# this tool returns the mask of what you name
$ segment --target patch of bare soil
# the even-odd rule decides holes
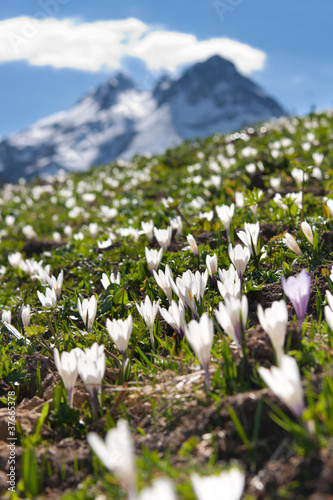
[[[27,240],[24,245],[23,250],[27,258],[31,258],[34,255],[39,255],[44,252],[47,251],[51,251],[64,245],[66,243],[59,242],[59,243],[52,240]]]

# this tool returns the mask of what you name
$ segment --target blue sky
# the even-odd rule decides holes
[[[332,58],[333,36],[332,32],[333,4],[331,0],[228,0],[170,0],[163,2],[148,0],[93,0],[12,0],[0,3],[0,137],[25,128],[38,119],[72,106],[85,91],[105,80],[109,74],[122,67],[131,71],[138,84],[148,81],[147,75],[157,76],[165,68],[178,74],[185,65],[218,51],[235,62],[238,68],[261,85],[290,112],[304,114],[314,105],[319,109],[333,108],[333,62]]]

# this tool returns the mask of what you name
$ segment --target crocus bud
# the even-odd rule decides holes
[[[303,392],[300,375],[297,363],[295,359],[287,355],[283,355],[279,367],[272,366],[270,370],[260,366],[258,370],[266,385],[277,395],[296,417],[301,417],[305,408]]]
[[[286,233],[284,238],[283,241],[286,246],[299,256],[303,256],[303,254],[300,248],[295,239],[290,233]]]
[[[261,326],[269,336],[275,351],[278,365],[280,365],[283,354],[283,349],[286,333],[286,328],[288,320],[288,312],[286,304],[283,300],[273,302],[272,306],[268,308],[264,311],[261,305],[258,303],[257,313]]]
[[[231,244],[229,244],[228,249],[229,257],[237,272],[240,280],[240,287],[242,292],[242,287],[245,270],[250,258],[250,253],[249,249],[238,244],[233,248]]]
[[[150,335],[151,344],[153,348],[155,344],[154,340],[153,329],[155,318],[158,311],[159,306],[159,302],[151,301],[148,295],[147,295],[144,302],[141,302],[140,306],[136,303],[137,310],[144,320],[148,327]]]
[[[218,270],[218,263],[217,256],[215,253],[213,256],[207,255],[206,258],[206,265],[208,272],[209,275],[212,281],[214,288],[216,288],[217,284],[217,280],[215,274]]]
[[[148,221],[150,222],[146,222],[142,221],[141,224],[142,230],[145,235],[150,239],[148,240],[152,240],[154,235],[153,232],[154,228],[154,224],[153,220]]]
[[[8,322],[6,323],[11,324],[11,311],[9,310],[3,310],[2,313],[2,321],[4,322]]]
[[[158,243],[163,250],[167,249],[171,242],[172,234],[172,227],[170,226],[169,225],[167,229],[158,229],[154,226],[154,235]]]
[[[82,304],[79,298],[78,301],[78,307],[79,313],[83,321],[88,332],[91,331],[96,315],[97,311],[97,300],[95,296],[94,294],[90,299],[83,299]]]
[[[189,324],[185,326],[185,335],[189,343],[196,355],[205,374],[206,387],[209,388],[209,372],[208,370],[214,334],[214,329],[213,322],[205,312],[201,317],[199,322],[195,320],[191,320]]]
[[[146,247],[145,250],[145,254],[147,262],[148,267],[151,274],[153,274],[153,270],[157,271],[158,268],[162,258],[163,252],[163,248],[159,248],[161,249],[159,251],[155,249],[150,249]]]
[[[31,310],[30,305],[26,305],[28,306],[24,306],[23,305],[21,314],[22,322],[24,327],[28,327],[30,322],[31,314]]]
[[[301,224],[301,228],[304,235],[307,239],[312,246],[313,244],[313,233],[311,228],[307,221],[303,221]]]
[[[282,284],[284,292],[288,298],[291,302],[295,310],[298,323],[298,331],[301,331],[303,322],[305,318],[307,310],[310,294],[311,285],[311,281],[310,276],[304,268],[296,277],[292,276],[286,280],[284,276],[282,278]]]
[[[65,387],[67,393],[67,397],[69,405],[72,406],[73,400],[73,391],[74,387],[78,374],[77,352],[76,349],[72,349],[70,352],[63,352],[59,357],[59,352],[56,347],[54,350],[54,359],[58,372],[61,377]]]
[[[190,234],[188,235],[187,236],[187,240],[194,255],[197,257],[199,256],[199,253],[196,241],[194,237]]]

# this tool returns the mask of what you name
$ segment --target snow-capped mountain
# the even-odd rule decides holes
[[[164,75],[152,91],[144,90],[123,73],[119,73],[104,84],[83,96],[74,107],[41,120],[22,132],[14,134],[0,142],[0,170],[2,179],[7,182],[16,182],[20,177],[31,178],[36,175],[54,174],[60,169],[70,171],[83,171],[91,166],[109,163],[117,158],[130,159],[134,154],[161,153],[166,149],[177,145],[185,139],[208,136],[217,132],[228,132],[256,122],[283,115],[284,111],[280,105],[251,80],[240,74],[232,63],[218,56],[214,56],[204,62],[193,65],[177,80]]]

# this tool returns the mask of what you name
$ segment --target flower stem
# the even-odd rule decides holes
[[[56,348],[59,349],[59,347],[58,338],[54,328],[52,324],[51,317],[50,313],[46,313],[47,318],[49,327],[52,334],[54,338]]]

